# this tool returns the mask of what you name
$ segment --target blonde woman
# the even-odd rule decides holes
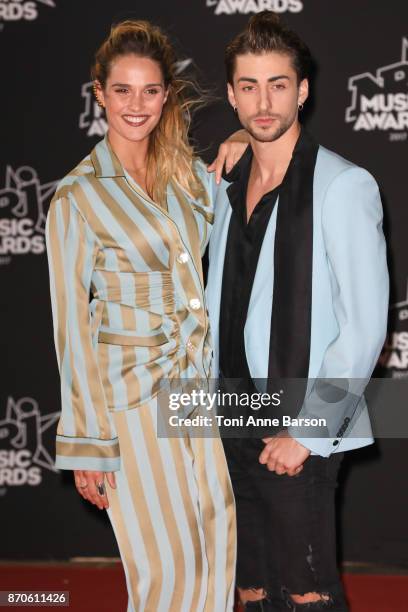
[[[105,109],[109,129],[106,138],[62,180],[53,199],[47,219],[47,242],[56,348],[61,378],[62,412],[57,434],[57,468],[74,470],[77,490],[83,497],[108,512],[116,536],[125,571],[129,598],[128,611],[183,612],[232,610],[235,557],[235,521],[233,496],[220,438],[162,438],[157,435],[157,392],[161,379],[209,377],[211,355],[201,262],[212,221],[216,185],[203,163],[194,156],[187,139],[187,102],[182,95],[183,85],[174,74],[175,56],[167,37],[157,28],[143,21],[127,21],[115,26],[96,54],[93,74],[97,99]]]

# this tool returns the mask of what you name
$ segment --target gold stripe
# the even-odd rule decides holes
[[[85,444],[68,442],[57,440],[56,443],[56,454],[62,456],[66,456],[106,458],[117,458],[120,456],[119,443],[117,442],[111,445],[99,445],[96,443],[83,443]]]
[[[121,304],[120,309],[123,325],[124,329],[129,330],[136,330],[136,323],[135,308]],[[152,326],[149,327],[152,329]]]
[[[125,212],[119,204],[103,186],[100,181],[96,180],[92,182],[92,187],[109,209],[137,249],[146,263],[152,268],[159,271],[164,269],[164,265],[157,257],[144,233],[132,219]],[[152,215],[145,204],[141,211],[141,203],[134,191],[129,188],[125,188],[123,179],[117,179],[116,184],[141,213],[151,226],[153,231],[159,234],[162,242],[167,243],[163,230],[160,231],[157,221],[155,228],[150,221]],[[130,226],[132,231],[129,232]]]
[[[173,189],[183,215],[188,234],[191,252],[194,259],[194,263],[199,276],[202,289],[204,286],[201,257],[200,244],[200,239],[197,222],[194,217],[192,207],[187,200],[180,189],[174,184],[172,184]]]
[[[209,224],[213,224],[215,215],[213,213],[206,211],[202,208],[194,204],[193,203],[193,208],[204,217],[204,218]]]
[[[205,456],[205,440],[201,438],[195,438],[193,447],[194,451],[194,461],[197,477],[197,485],[200,492],[200,509],[203,523],[202,524],[205,538],[208,563],[208,573],[207,596],[205,604],[205,610],[214,611],[215,593],[216,546],[215,525],[215,510],[211,495],[207,476]]]
[[[122,346],[122,365],[121,376],[126,386],[127,402],[128,409],[140,403],[140,393],[141,395],[139,376],[135,373],[136,361],[136,352],[134,347],[126,346]]]
[[[98,342],[97,347],[97,356],[99,367],[100,372],[106,398],[107,406],[110,408],[114,407],[114,396],[113,387],[110,380],[109,373],[109,367],[110,363],[109,354],[109,346]]]
[[[195,505],[196,501],[191,498],[181,446],[186,443],[183,438],[168,438],[172,453],[177,475],[178,483],[180,489],[188,524],[194,551],[195,567],[195,574],[193,594],[190,608],[193,612],[197,610],[203,577],[203,555],[206,553],[202,549],[198,524],[198,519],[195,512]],[[193,470],[192,463],[190,463],[190,469]]]
[[[213,439],[213,449],[215,461],[214,461],[218,476],[219,483],[224,496],[225,510],[227,518],[227,539],[226,576],[226,604],[227,604],[229,593],[233,586],[235,572],[236,554],[236,524],[235,503],[223,447],[221,439],[218,437]]]
[[[163,576],[163,572],[158,543],[155,534],[154,526],[147,503],[144,490],[135,455],[135,451],[129,431],[127,419],[126,411],[122,411],[114,413],[115,422],[121,446],[121,455],[122,461],[125,467],[125,471],[129,476],[129,485],[135,514],[137,515],[139,521],[141,533],[147,553],[147,561],[150,567],[151,582],[145,605],[146,610],[154,612],[159,610],[159,602],[162,588]],[[149,406],[144,406],[138,410],[139,416],[145,411],[151,410]]]
[[[54,298],[56,302],[57,318],[58,325],[57,332],[57,347],[59,362],[62,365],[66,341],[65,334],[66,324],[66,302],[65,298],[66,292],[64,289],[64,269],[60,250],[61,246],[58,238],[57,213],[56,209],[57,203],[54,199],[50,206],[48,216],[48,230],[49,248],[51,256],[51,262],[53,273],[55,287]]]
[[[100,163],[96,153],[96,146],[92,151],[90,155],[90,158],[92,162],[95,172],[95,176],[100,176],[102,175],[102,171]]]
[[[95,243],[93,247],[92,262],[86,262],[85,258],[86,238],[86,232],[85,223],[80,215],[77,212],[79,233],[78,240],[78,250],[75,265],[76,270],[75,287],[75,294],[77,301],[77,307],[78,329],[81,341],[82,349],[85,359],[85,367],[92,405],[95,411],[99,429],[100,437],[106,439],[111,438],[111,429],[106,408],[106,401],[94,350],[91,341],[91,333],[89,317],[89,289],[85,288],[82,281],[83,275],[83,271],[87,265],[93,269],[98,247]]]
[[[158,442],[152,418],[150,411],[142,410],[140,416],[150,462],[152,470],[161,509],[162,516],[165,524],[174,559],[176,580],[169,609],[174,611],[180,610],[185,589],[185,565],[183,545],[171,502],[171,497],[161,456]]]
[[[118,488],[114,489],[110,487],[108,481],[106,481],[106,490],[110,508],[111,517],[122,560],[126,564],[132,595],[132,602],[135,610],[139,610],[140,602],[138,591],[138,585],[140,578],[136,563],[134,558],[130,540],[128,534],[126,525],[120,504]]]
[[[162,345],[168,342],[168,338],[163,332],[152,336],[139,336],[121,335],[123,334],[105,332],[99,331],[98,342],[108,344],[127,346],[133,346],[150,347]]]

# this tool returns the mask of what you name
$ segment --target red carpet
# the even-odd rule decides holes
[[[69,564],[0,564],[0,590],[18,589],[23,590],[64,590],[70,592],[70,608],[58,608],[76,612],[125,612],[127,599],[123,571],[120,563],[73,563]],[[353,574],[344,574],[344,581],[352,612],[408,612],[408,575]],[[28,607],[12,607],[13,610],[28,611]]]

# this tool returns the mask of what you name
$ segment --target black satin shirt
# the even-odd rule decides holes
[[[227,240],[223,272],[220,318],[220,372],[224,378],[242,378],[249,379],[250,375],[245,352],[244,329],[254,280],[260,252],[268,224],[279,193],[279,186],[263,195],[255,207],[248,222],[246,205],[247,189],[252,160],[252,151],[250,146],[239,163],[239,178],[228,187],[227,191],[231,206],[233,210],[230,221]],[[265,332],[269,333],[269,321],[265,328]]]

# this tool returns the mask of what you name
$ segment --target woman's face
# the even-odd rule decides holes
[[[129,54],[124,56],[119,56],[112,63],[104,90],[97,82],[98,97],[105,106],[106,114],[109,130],[119,137],[132,142],[138,142],[146,140],[160,120],[163,107],[167,99],[167,92],[164,85],[162,72],[158,63],[149,58]]]

